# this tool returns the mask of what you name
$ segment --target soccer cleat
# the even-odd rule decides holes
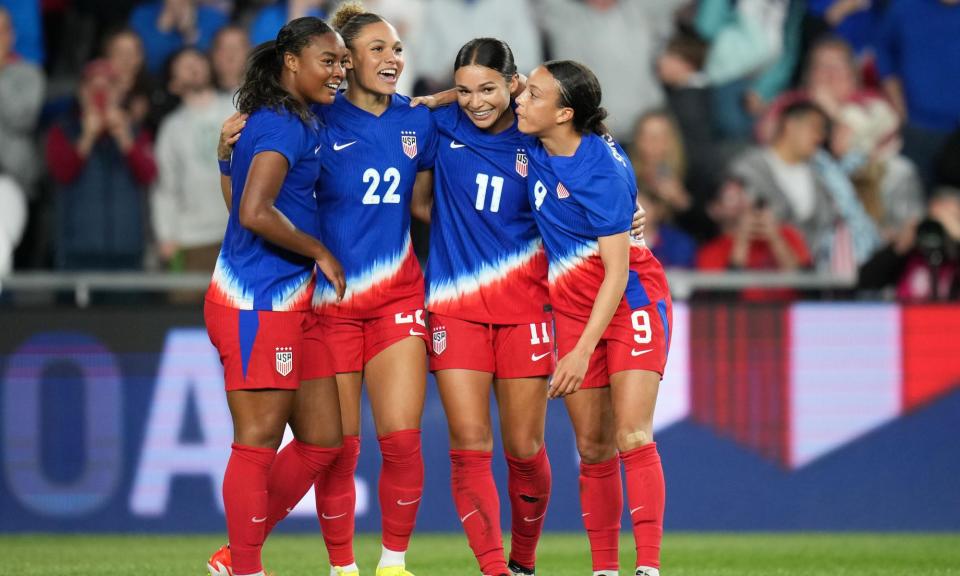
[[[647,567],[638,567],[635,573],[635,576],[658,576],[661,574],[657,568]]]
[[[386,567],[378,567],[376,571],[376,576],[414,576],[411,572],[407,571],[404,566],[390,566]]]
[[[338,576],[359,576],[359,570],[353,570],[347,571],[342,567],[338,566],[334,566],[333,569],[334,573]]]
[[[512,560],[508,564],[508,568],[510,571],[510,576],[534,576],[535,572],[534,568],[528,568],[521,565]]]
[[[208,561],[207,566],[210,576],[233,576],[231,561],[231,557],[229,545],[224,545],[213,554]]]

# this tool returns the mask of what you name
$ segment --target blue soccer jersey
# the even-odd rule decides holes
[[[541,321],[548,300],[546,259],[527,195],[528,162],[526,148],[532,140],[518,131],[515,124],[500,134],[491,134],[476,127],[459,106],[453,105],[433,111],[440,135],[435,172],[434,203],[431,221],[430,254],[427,267],[428,307],[431,312],[475,322],[502,324],[515,324]]]
[[[316,123],[306,124],[297,116],[288,112],[262,108],[250,115],[243,132],[234,149],[231,164],[232,206],[221,250],[206,297],[213,302],[236,309],[288,311],[309,309],[313,291],[314,263],[311,259],[272,244],[241,226],[239,220],[240,206],[248,173],[254,156],[262,152],[278,152],[288,161],[288,171],[274,205],[294,226],[308,234],[317,235],[317,210],[314,198],[314,187],[319,173],[320,153],[319,131]]]
[[[557,311],[582,319],[588,319],[604,276],[604,267],[599,253],[598,238],[629,231],[636,202],[637,186],[633,169],[619,145],[610,136],[602,137],[591,133],[585,134],[575,154],[569,157],[549,156],[541,144],[530,145],[529,198],[534,207],[534,215],[544,241],[549,261],[549,287],[551,303]],[[667,285],[660,280],[641,282],[641,278],[661,278],[663,274],[647,274],[652,267],[659,270],[660,266],[650,251],[642,244],[633,243],[630,250],[630,274],[621,309],[635,309],[665,297],[668,292]]]
[[[436,127],[429,111],[422,107],[411,108],[407,97],[395,95],[386,111],[378,117],[351,104],[343,94],[339,94],[332,105],[317,108],[325,124],[320,178],[317,186],[320,238],[340,261],[346,274],[347,290],[341,303],[337,305],[335,290],[321,275],[314,296],[313,304],[319,312],[330,315],[357,318],[374,318],[424,307],[423,274],[413,250],[410,234],[410,206],[414,182],[418,172],[433,168],[436,151]]]

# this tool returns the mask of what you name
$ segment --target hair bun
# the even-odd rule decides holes
[[[587,119],[584,124],[585,130],[595,132],[599,134],[606,132],[606,128],[604,127],[603,122],[608,116],[607,110],[603,107],[598,107]]]
[[[332,22],[334,29],[341,30],[353,18],[367,13],[367,11],[360,1],[350,1],[342,4],[338,7],[333,17]]]

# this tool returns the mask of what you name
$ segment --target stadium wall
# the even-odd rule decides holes
[[[655,430],[667,477],[667,530],[960,530],[960,307],[799,303],[791,305],[677,304],[669,366],[661,390]],[[0,337],[0,532],[190,532],[223,530],[220,483],[232,436],[218,356],[207,340],[199,310],[156,309],[4,310]],[[459,530],[449,490],[448,445],[443,411],[431,377],[424,419],[426,489],[417,524],[422,531]],[[546,524],[548,530],[580,530],[576,446],[561,401],[549,405],[547,442],[554,473],[554,490]],[[362,452],[358,472],[358,530],[378,531],[376,489],[379,458],[370,412],[364,411]],[[310,494],[280,529],[295,531],[317,530]],[[494,469],[503,494],[507,472],[500,457]]]

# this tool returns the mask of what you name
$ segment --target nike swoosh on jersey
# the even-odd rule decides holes
[[[641,350],[632,349],[631,352],[631,356],[633,357],[637,357],[648,353],[653,351],[653,349],[649,349]]]
[[[320,151],[321,147],[320,145],[319,145],[315,147],[315,156]]]
[[[455,141],[451,141],[450,146],[451,149],[457,149],[462,148],[466,146],[465,144],[458,143]]]
[[[541,355],[533,354],[531,356],[531,361],[536,362],[550,355],[552,353],[550,352],[546,352],[548,353],[540,354]]]
[[[334,143],[333,147],[334,151],[340,151],[356,143],[358,141],[352,141],[344,144]]]

